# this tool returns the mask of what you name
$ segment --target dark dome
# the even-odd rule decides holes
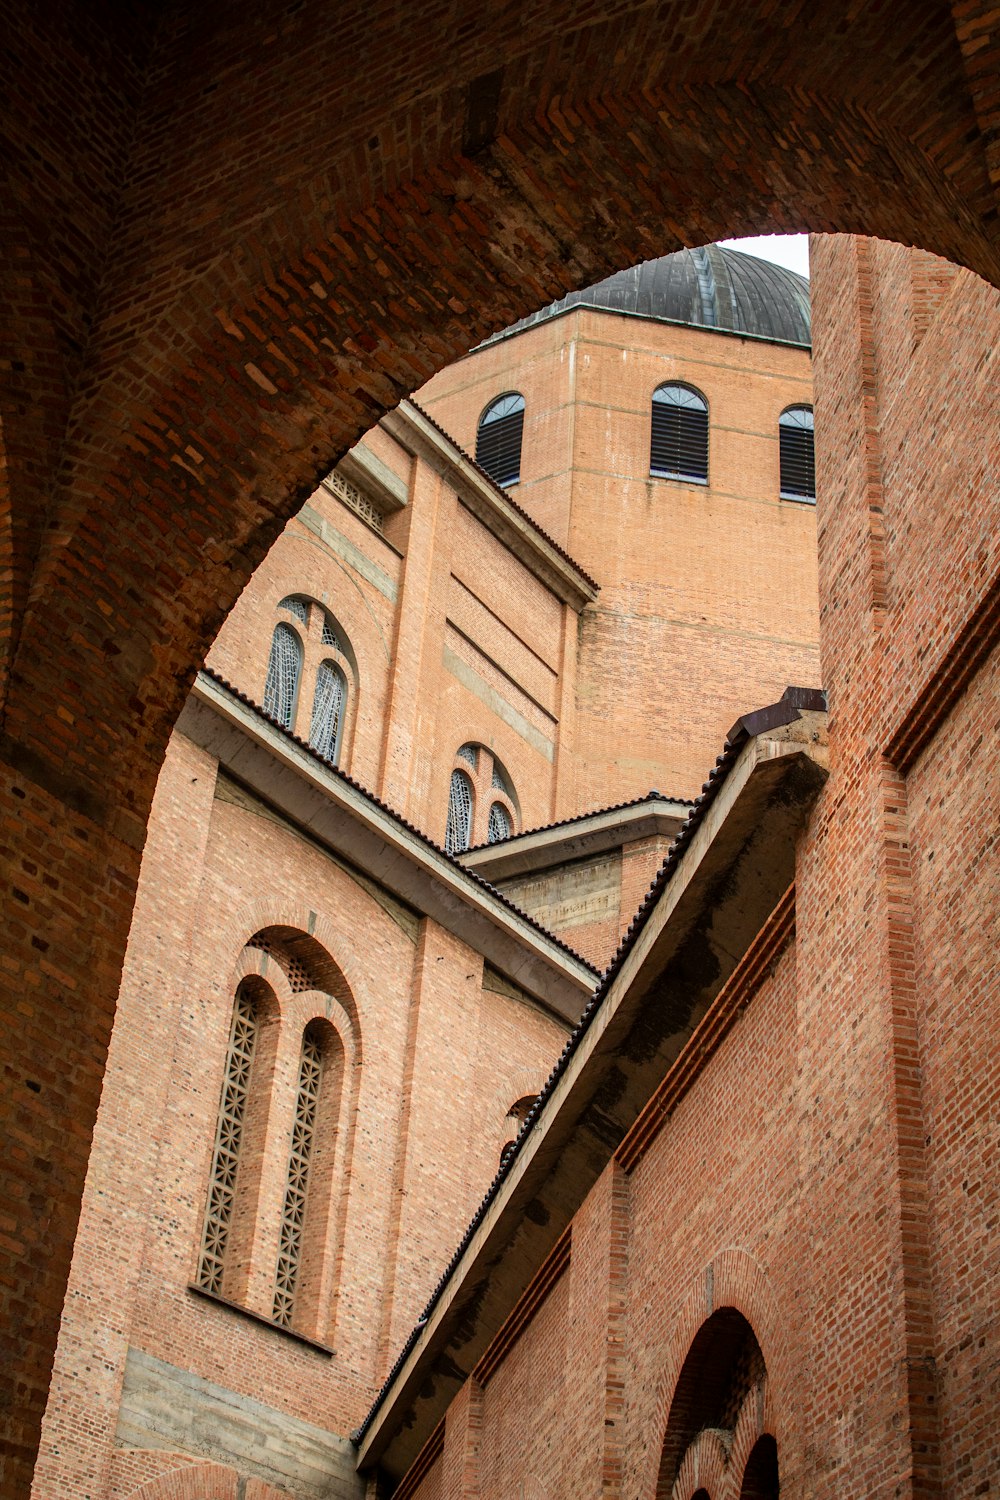
[[[748,254],[715,245],[694,249],[685,249],[617,273],[587,289],[573,292],[497,334],[486,343],[501,340],[577,307],[595,308],[659,321],[715,329],[751,337],[809,347],[811,342],[809,279],[800,274]]]

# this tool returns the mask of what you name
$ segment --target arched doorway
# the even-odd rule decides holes
[[[663,1442],[656,1489],[657,1500],[698,1500],[725,1484],[730,1490],[735,1478],[729,1471],[734,1459],[738,1462],[737,1431],[755,1433],[755,1441],[738,1494],[744,1500],[770,1500],[777,1495],[777,1447],[773,1436],[762,1431],[767,1373],[763,1354],[749,1321],[733,1307],[722,1307],[705,1320],[691,1344],[674,1389]]]

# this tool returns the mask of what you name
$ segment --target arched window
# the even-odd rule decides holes
[[[500,802],[494,802],[490,807],[489,813],[488,836],[489,843],[494,844],[510,837],[511,827],[509,815],[506,808]]]
[[[525,404],[523,396],[514,391],[496,398],[483,413],[478,424],[475,461],[499,486],[507,487],[519,482]]]
[[[316,1134],[316,1126],[323,1072],[322,1046],[319,1037],[307,1027],[304,1034],[299,1068],[292,1139],[282,1211],[273,1310],[274,1320],[287,1328],[291,1326],[302,1255],[310,1166]]]
[[[526,1095],[515,1102],[508,1112],[506,1122],[506,1131],[509,1137],[501,1149],[499,1163],[502,1168],[513,1152],[516,1141],[522,1130],[529,1113],[537,1101],[537,1095]]]
[[[507,772],[492,750],[483,745],[467,742],[456,750],[451,780],[445,846],[448,853],[460,853],[470,848],[499,842],[511,837],[519,827],[520,815],[516,796]]]
[[[309,739],[309,743],[319,754],[335,765],[339,756],[341,734],[346,698],[346,684],[343,672],[333,661],[323,661],[318,668]],[[332,644],[324,639],[324,645]]]
[[[657,477],[665,477],[707,485],[709,453],[708,406],[704,397],[691,387],[677,383],[667,383],[658,387],[652,395],[650,462],[650,474]]]
[[[244,982],[237,992],[233,1010],[216,1132],[198,1273],[198,1285],[218,1295],[222,1292],[227,1259],[227,1250],[233,1219],[246,1112],[260,1020],[259,1008],[250,986]]]
[[[816,503],[814,439],[814,419],[812,407],[797,406],[786,409],[779,419],[780,498]]]
[[[287,611],[300,621],[302,625],[307,627],[309,622],[309,601],[301,596],[287,596],[280,601],[278,607]]]
[[[286,728],[292,726],[302,666],[303,650],[300,638],[292,627],[280,621],[274,629],[264,691],[263,710]]]
[[[455,769],[452,773],[450,784],[448,815],[445,838],[445,851],[450,854],[459,853],[469,848],[471,837],[473,810],[473,788],[469,778],[463,771]]]

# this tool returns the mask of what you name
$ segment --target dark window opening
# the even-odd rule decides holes
[[[792,407],[783,412],[779,420],[780,472],[780,498],[816,503],[814,440],[814,416],[810,407]]]
[[[499,486],[506,487],[519,483],[525,402],[520,393],[507,393],[491,403],[480,418],[476,444],[476,462]]]
[[[708,484],[709,437],[708,432],[708,406],[704,398],[694,390],[681,384],[665,384],[656,389],[652,396],[650,467],[651,475],[702,484]]]

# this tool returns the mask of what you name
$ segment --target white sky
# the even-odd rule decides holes
[[[808,236],[804,234],[791,235],[775,235],[725,240],[718,242],[725,246],[748,253],[794,270],[808,277],[809,273],[808,248]]]

